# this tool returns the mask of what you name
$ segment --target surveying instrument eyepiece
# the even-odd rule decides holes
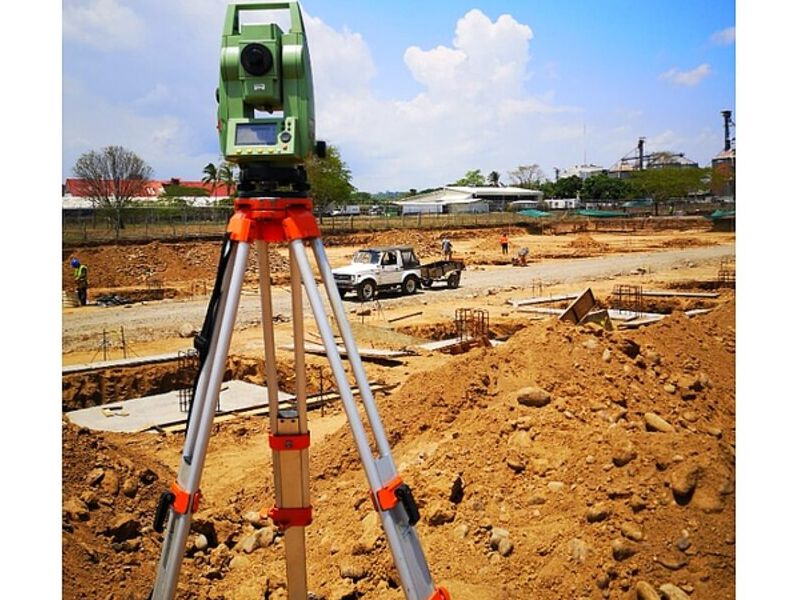
[[[217,89],[219,137],[221,152],[225,160],[240,166],[239,197],[246,197],[278,192],[301,195],[308,191],[308,184],[302,162],[314,153],[323,158],[325,154],[325,143],[315,141],[313,82],[310,57],[301,11],[298,3],[282,1],[228,5],[222,36],[219,85]],[[247,14],[272,15],[288,9],[290,28],[284,33],[277,23],[243,23]]]
[[[312,521],[309,468],[310,433],[308,429],[303,290],[311,308],[367,480],[373,508],[377,511],[407,600],[451,600],[446,588],[434,586],[414,525],[421,517],[410,487],[399,475],[313,213],[303,161],[314,152],[324,157],[324,143],[315,141],[313,90],[310,59],[300,8],[295,0],[229,5],[222,37],[220,81],[217,93],[220,146],[225,159],[239,165],[240,176],[234,210],[223,239],[217,275],[202,328],[194,342],[200,361],[188,408],[185,439],[176,480],[161,496],[152,528],[165,536],[151,599],[173,600],[194,514],[201,503],[200,481],[216,412],[227,410],[219,397],[251,247],[255,245],[257,252],[270,435],[268,442],[275,485],[275,504],[260,511],[283,534],[286,557],[286,589],[288,600],[308,600],[308,589],[305,552],[305,529]],[[295,394],[289,400],[279,401],[268,242],[288,245],[289,255]],[[253,25],[240,23],[243,11],[273,12],[288,9],[291,26],[285,34],[276,23]],[[352,389],[330,321],[335,322],[357,389]],[[306,247],[310,248],[333,319],[328,316]],[[364,418],[354,396],[359,394]]]

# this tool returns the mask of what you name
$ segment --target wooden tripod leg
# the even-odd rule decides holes
[[[308,451],[309,438],[306,415],[306,388],[303,345],[302,302],[299,278],[295,275],[294,260],[291,265],[293,323],[295,340],[296,404],[295,409],[279,410],[278,389],[272,312],[268,249],[265,242],[257,242],[262,303],[262,323],[264,335],[268,390],[272,455],[276,502],[275,507],[268,512],[276,525],[284,531],[287,577],[287,592],[289,600],[307,600],[307,582],[304,527],[311,521],[310,505]]]

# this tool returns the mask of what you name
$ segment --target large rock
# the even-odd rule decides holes
[[[690,596],[678,587],[671,583],[667,583],[660,586],[659,590],[665,600],[689,600]]]
[[[138,520],[128,515],[119,515],[103,533],[107,536],[112,536],[114,542],[120,542],[137,537],[141,534],[141,525]]]
[[[77,498],[73,497],[64,502],[62,508],[62,514],[65,519],[69,521],[87,521],[90,515],[84,502]]]
[[[551,394],[542,388],[535,386],[529,386],[521,389],[517,391],[517,402],[525,406],[534,407],[543,407],[550,403],[551,399]]]
[[[644,415],[645,424],[647,429],[651,431],[655,431],[667,433],[675,431],[674,427],[668,422],[654,413],[650,412],[646,412]]]
[[[623,536],[629,539],[637,542],[643,540],[644,536],[642,531],[639,526],[633,523],[629,522],[624,522],[621,527],[621,532]]]
[[[616,467],[623,467],[637,457],[637,453],[634,446],[630,443],[624,445],[618,446],[613,449],[612,461]]]
[[[441,502],[436,502],[431,507],[428,516],[426,520],[429,525],[433,526],[437,526],[454,521],[456,512],[453,507],[448,504],[445,504]]]
[[[661,600],[659,593],[648,583],[643,581],[639,581],[635,587],[636,596],[637,600]]]
[[[622,538],[617,538],[612,541],[612,554],[615,560],[622,561],[634,555],[637,551],[636,546],[631,542]]]
[[[124,480],[122,487],[122,491],[124,495],[130,498],[134,498],[138,490],[138,479],[133,477],[129,477]]]
[[[275,530],[270,527],[265,527],[257,530],[248,535],[244,538],[235,546],[234,550],[243,552],[249,554],[259,548],[266,547],[270,545],[274,539],[275,535]]]
[[[588,522],[593,523],[599,522],[605,520],[610,516],[611,512],[610,508],[602,503],[598,503],[590,507],[586,512],[586,518]]]
[[[513,550],[513,544],[510,540],[510,535],[509,531],[503,528],[496,527],[492,527],[490,534],[490,541],[489,539],[490,546],[493,550],[497,550],[501,555],[506,556]]]
[[[590,550],[591,550],[588,544],[582,540],[577,538],[572,538],[568,544],[568,548],[570,555],[570,559],[581,564],[582,564],[587,560]]]
[[[362,579],[368,575],[368,569],[360,565],[348,564],[343,564],[339,566],[340,576],[345,579],[349,579],[355,581]]]
[[[685,505],[690,502],[697,486],[699,479],[702,474],[702,469],[695,465],[684,463],[675,468],[670,475],[670,484],[674,499],[679,505]]]

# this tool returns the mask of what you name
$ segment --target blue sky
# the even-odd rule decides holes
[[[486,2],[378,2],[363,0],[307,0],[303,5],[314,70],[318,137],[337,146],[351,169],[355,187],[370,192],[430,187],[450,183],[470,169],[497,170],[508,183],[508,172],[523,164],[538,164],[547,176],[585,161],[607,167],[635,149],[639,137],[647,137],[646,150],[682,152],[705,167],[723,146],[722,108],[735,111],[735,6],[733,1],[679,2]],[[117,143],[136,151],[152,166],[158,178],[199,179],[205,163],[220,161],[215,126],[215,101],[220,35],[226,2],[219,0],[64,0],[62,18],[63,49],[62,174],[69,177],[75,160],[83,151]]]

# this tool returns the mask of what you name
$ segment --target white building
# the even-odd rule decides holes
[[[559,176],[559,178],[566,178],[576,176],[583,180],[595,175],[598,175],[607,172],[603,167],[591,164],[585,164],[583,165],[575,165],[563,171]]]
[[[412,196],[394,203],[401,207],[402,214],[439,213],[451,214],[456,213],[484,213],[494,211],[502,211],[513,202],[524,199],[538,203],[543,199],[543,192],[515,187],[475,187],[447,186],[425,194]]]
[[[579,207],[580,201],[578,198],[571,198],[567,199],[545,199],[544,202],[548,209],[553,209],[560,210],[558,209],[569,210],[576,209]]]

